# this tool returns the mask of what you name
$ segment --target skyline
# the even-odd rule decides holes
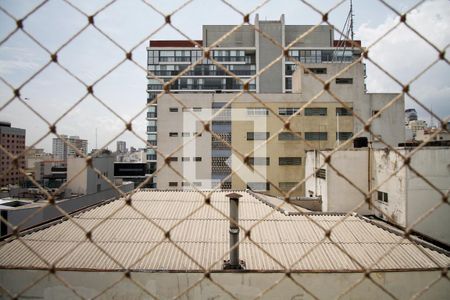
[[[140,1],[117,1],[95,17],[95,24],[127,50],[139,44],[133,52],[133,59],[140,65],[127,61],[94,86],[94,94],[127,121],[142,110],[133,123],[133,130],[146,141],[145,129],[146,69],[146,47],[148,43],[147,35],[163,23],[163,18]],[[438,53],[402,24],[370,50],[370,57],[403,82],[409,81],[438,57]],[[58,53],[58,62],[70,70],[88,84],[92,83],[123,58],[124,53],[94,29],[90,27]],[[21,90],[22,98],[28,98],[28,103],[52,123],[58,118],[86,92],[84,87],[55,64],[51,64]],[[89,96],[57,125],[59,134],[77,135],[89,141],[89,150],[95,147],[95,131],[98,130],[98,147],[115,148],[115,139],[108,145],[104,144],[122,130],[125,126],[106,108]],[[24,28],[51,51],[55,51],[88,21],[83,16],[61,0],[48,2],[24,22]],[[22,33],[18,32],[2,45],[0,52],[0,76],[16,87],[49,60],[48,54]],[[408,14],[407,22],[441,49],[450,44],[450,4],[446,1],[427,1]],[[193,39],[201,38],[203,24],[240,24],[242,17],[220,1],[213,2],[221,7],[219,18],[216,11],[209,10],[206,1],[193,1],[173,16],[172,23]],[[441,61],[411,85],[410,92],[442,118],[450,116],[449,100],[450,92],[448,64]],[[368,46],[396,23],[398,19],[387,7],[375,0],[364,4],[354,1],[355,24],[355,39],[361,39],[364,46]],[[284,11],[287,24],[318,24],[321,16],[299,1],[271,1],[259,11],[260,19],[278,19]],[[12,126],[27,129],[27,146],[48,132],[48,126],[18,101],[14,101],[0,112],[0,120],[12,122]],[[402,88],[368,62],[366,83],[369,92],[400,92]],[[6,1],[0,6],[19,18],[29,9],[30,1]],[[345,2],[329,15],[331,22],[341,29],[346,17],[349,1]],[[0,41],[14,29],[15,23],[0,11]],[[167,26],[149,39],[186,39]],[[184,1],[170,2],[154,1],[154,5],[168,13]],[[11,97],[12,92],[4,83],[0,82],[0,107]],[[117,139],[139,148],[139,140],[130,133],[126,132]],[[94,4],[107,3],[103,1],[87,3],[72,1],[88,13],[92,13]],[[247,12],[257,1],[240,2],[228,1]],[[417,109],[421,118],[429,122],[429,116],[407,98],[406,108],[413,107]],[[404,1],[400,3],[391,3],[404,11],[419,1]],[[51,151],[51,141],[54,136],[50,136],[36,146]],[[316,1],[312,4],[327,7],[335,1]],[[251,24],[255,20],[252,13]],[[193,12],[197,18],[192,19]]]

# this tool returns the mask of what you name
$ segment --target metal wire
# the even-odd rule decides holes
[[[237,168],[232,170],[222,182],[229,179],[248,163],[248,159],[260,148],[265,146],[282,132],[288,130],[312,149],[314,145],[289,128],[290,122],[323,95],[329,95],[344,108],[349,108],[345,101],[329,88],[331,82],[357,64],[367,60],[402,87],[402,93],[396,96],[373,116],[366,119],[352,111],[354,121],[360,123],[364,129],[329,152],[318,151],[324,161],[318,168],[327,166],[354,188],[360,192],[364,199],[330,228],[325,227],[309,215],[304,216],[323,232],[323,238],[289,266],[283,264],[252,238],[251,233],[262,221],[266,220],[279,208],[285,205],[294,190],[306,182],[312,175],[303,179],[287,192],[279,189],[276,183],[268,181],[287,200],[247,228],[237,224],[245,233],[245,238],[238,243],[250,242],[285,270],[284,276],[253,297],[262,298],[284,281],[288,281],[313,298],[320,299],[306,285],[292,275],[290,270],[324,242],[331,243],[364,271],[359,279],[342,291],[337,297],[344,297],[359,285],[368,280],[390,298],[397,299],[396,295],[389,291],[371,276],[372,268],[383,259],[383,255],[367,268],[332,239],[331,233],[355,211],[367,203],[381,186],[404,168],[409,169],[442,197],[442,201],[429,209],[405,229],[403,233],[384,255],[391,253],[406,239],[410,241],[426,256],[433,260],[411,237],[411,228],[428,217],[438,208],[448,204],[449,191],[443,192],[409,163],[414,155],[443,129],[436,130],[431,137],[405,156],[381,138],[379,140],[386,148],[395,153],[403,160],[403,164],[385,180],[369,190],[362,189],[333,165],[331,157],[339,150],[344,149],[363,133],[375,134],[371,128],[373,121],[388,110],[406,95],[444,126],[450,118],[442,119],[410,92],[409,87],[437,63],[443,62],[448,66],[449,62],[445,55],[448,46],[440,48],[408,23],[407,15],[426,1],[421,1],[402,14],[384,0],[377,0],[383,5],[399,16],[398,22],[370,45],[363,47],[352,45],[361,51],[361,56],[326,81],[314,74],[309,74],[325,88],[311,98],[287,119],[281,117],[256,93],[249,90],[249,84],[270,69],[275,64],[284,59],[292,61],[299,69],[306,70],[305,64],[289,55],[289,51],[296,43],[305,39],[321,24],[333,25],[327,17],[347,0],[337,1],[328,11],[322,12],[306,0],[301,1],[322,17],[322,23],[316,24],[285,47],[272,36],[255,25],[255,31],[281,51],[278,57],[247,80],[244,80],[210,55],[212,49],[245,25],[250,24],[250,16],[272,1],[265,0],[248,12],[244,12],[227,0],[220,0],[224,5],[242,17],[242,22],[231,29],[208,47],[201,45],[171,22],[173,17],[195,0],[189,0],[174,8],[172,12],[165,14],[154,4],[146,0],[140,1],[160,16],[162,23],[157,29],[149,33],[128,50],[95,23],[97,16],[116,4],[117,0],[107,2],[92,14],[88,14],[70,0],[62,1],[83,15],[85,20],[80,29],[53,52],[36,38],[24,24],[27,19],[47,6],[51,1],[42,1],[27,13],[23,18],[19,19],[0,4],[0,11],[17,26],[0,41],[0,48],[18,33],[24,34],[49,55],[47,62],[18,86],[14,86],[8,77],[0,77],[1,82],[11,90],[12,96],[4,100],[0,110],[4,110],[13,103],[20,102],[48,126],[48,132],[18,155],[1,146],[0,151],[7,155],[12,162],[11,166],[2,176],[13,170],[17,170],[34,184],[47,198],[47,203],[15,226],[0,215],[0,221],[12,230],[14,238],[40,259],[49,270],[15,294],[4,286],[0,287],[4,294],[12,298],[19,298],[44,279],[53,276],[78,297],[84,299],[82,294],[58,273],[57,263],[66,255],[62,254],[59,259],[49,262],[30,246],[20,233],[20,228],[47,207],[54,207],[70,222],[79,228],[85,237],[68,249],[68,254],[87,241],[124,270],[122,275],[93,298],[105,296],[108,291],[124,281],[129,281],[150,298],[159,299],[144,285],[135,279],[130,269],[152,253],[162,243],[169,242],[194,263],[205,274],[174,298],[182,298],[206,280],[234,299],[238,298],[229,286],[225,287],[210,274],[213,266],[228,256],[231,250],[222,254],[219,260],[208,266],[203,265],[170,238],[170,232],[204,207],[209,207],[226,219],[231,219],[209,201],[213,191],[200,190],[181,173],[170,164],[170,157],[195,140],[197,135],[178,145],[171,153],[164,153],[136,133],[133,123],[145,111],[163,96],[168,95],[183,108],[190,107],[181,98],[170,90],[171,84],[207,59],[218,68],[243,86],[241,91],[231,96],[225,106],[219,109],[206,121],[194,112],[189,111],[193,118],[201,123],[204,128],[196,134],[207,133],[233,151],[244,162]],[[105,218],[89,229],[83,228],[72,215],[59,206],[55,199],[57,194],[64,190],[71,181],[65,182],[56,192],[49,192],[16,163],[28,154],[32,148],[51,135],[59,138],[79,156],[85,158],[86,164],[77,176],[89,167],[122,197],[121,204]],[[155,177],[159,172],[167,167],[184,181],[188,182],[204,199],[204,203],[166,230],[133,205],[132,196]],[[164,163],[148,178],[130,193],[124,193],[99,170],[93,166],[92,159],[125,132],[129,132],[164,159]],[[212,121],[222,113],[244,94],[248,95],[264,108],[278,118],[283,126],[266,140],[248,153],[242,153],[220,135],[212,130]],[[94,231],[126,207],[130,208],[162,233],[163,238],[127,268],[91,238]],[[150,78],[158,80],[165,89],[127,121],[94,92],[97,85],[126,62],[131,62]],[[436,51],[436,59],[406,83],[398,79],[370,55],[371,49],[402,24]],[[132,53],[146,41],[166,27],[173,29],[203,52],[203,56],[167,82],[137,62]],[[82,104],[89,96],[115,116],[117,122],[124,124],[121,131],[91,155],[84,154],[58,131],[61,121],[71,112]],[[87,90],[76,102],[52,123],[25,101],[21,92],[37,76],[55,64]],[[94,30],[112,43],[113,47],[121,51],[123,58],[89,84],[58,61],[59,54],[88,29]],[[426,285],[415,294],[414,299],[421,296],[443,278],[448,281],[447,268],[442,268],[442,275]],[[334,27],[343,38],[350,38]],[[384,212],[373,206],[381,214],[390,219]],[[265,176],[255,169],[255,174]]]

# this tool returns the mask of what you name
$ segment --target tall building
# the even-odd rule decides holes
[[[126,143],[125,141],[117,141],[116,146],[116,152],[121,154],[123,154],[127,152]]]
[[[0,144],[2,148],[8,152],[13,155],[17,155],[21,153],[25,150],[25,137],[26,133],[25,129],[11,127],[11,124],[7,122],[0,122]],[[8,156],[6,152],[0,150],[0,186],[4,186],[10,184],[18,184],[22,180],[23,176],[19,171],[17,167],[10,169],[12,165],[12,159]],[[16,165],[20,168],[25,169],[25,158],[22,156],[18,158],[18,165]]]
[[[77,136],[72,136],[68,137],[67,135],[61,135],[62,138],[53,138],[52,152],[55,160],[67,161],[67,157],[74,157],[78,155],[75,150],[75,149],[67,145],[64,140],[70,143],[83,154],[87,154],[87,150],[88,142],[87,140],[81,139]]]
[[[256,16],[255,25],[244,25],[220,42],[215,43],[226,33],[233,29],[235,25],[203,25],[203,39],[193,44],[189,41],[151,41],[148,50],[148,103],[165,90],[178,95],[191,108],[184,108],[168,101],[172,97],[164,96],[164,101],[150,105],[147,116],[148,124],[147,131],[149,144],[159,148],[162,153],[168,154],[181,144],[169,139],[188,137],[202,129],[180,130],[182,120],[176,113],[192,110],[197,113],[206,109],[213,113],[222,108],[237,93],[243,90],[253,92],[276,112],[276,117],[252,96],[240,97],[213,119],[211,126],[215,135],[197,136],[197,142],[205,145],[196,149],[211,150],[204,156],[190,155],[190,163],[196,162],[196,168],[184,168],[193,172],[201,164],[208,165],[209,170],[200,171],[212,182],[222,182],[221,188],[246,188],[247,182],[235,186],[231,168],[233,161],[232,149],[219,140],[217,136],[232,144],[235,150],[245,150],[258,139],[254,137],[250,144],[252,130],[248,132],[249,136],[239,137],[235,135],[247,134],[245,127],[230,120],[236,116],[228,110],[237,108],[245,111],[247,120],[239,120],[245,123],[262,116],[274,119],[268,123],[288,117],[323,89],[322,84],[314,76],[325,80],[341,71],[361,55],[361,49],[345,41],[334,39],[334,27],[327,25],[316,26],[312,31],[312,25],[286,25],[283,16],[279,20],[263,21]],[[363,125],[347,115],[351,114],[332,97],[326,93],[313,102],[322,102],[301,113],[311,113],[311,117],[299,118],[299,133],[306,134],[306,128],[301,128],[304,124],[309,127],[307,136],[319,147],[332,147],[338,142],[346,139],[363,129]],[[333,89],[358,114],[366,120],[383,108],[381,102],[385,104],[397,95],[387,94],[365,94],[365,64],[356,63],[331,85]],[[391,144],[403,141],[403,99],[394,104],[401,106],[401,114],[395,116],[400,121],[402,133],[398,133],[395,126],[394,134],[381,130],[385,113],[372,126],[373,132],[380,132],[380,136],[365,135],[376,145],[381,138]],[[281,161],[254,158],[253,163],[265,165],[299,163],[303,149],[291,143],[298,153],[294,155],[287,150]],[[198,46],[212,47],[209,56],[171,83],[170,87],[164,86],[155,76],[167,82],[201,59],[205,55]],[[154,170],[164,162],[163,158],[158,159],[154,149],[149,149],[147,159]],[[216,61],[244,81],[250,80],[254,75],[259,74],[245,86],[211,61]],[[285,191],[298,181],[298,177],[279,181]],[[164,184],[156,188],[166,188],[165,172],[158,172],[155,182]],[[297,80],[293,76],[296,68],[295,60],[301,62],[309,71],[297,70]],[[259,187],[268,185],[259,181],[248,183]],[[178,188],[184,183],[172,181],[172,188]],[[285,149],[291,147],[280,141],[277,147]],[[290,46],[287,56],[281,47]],[[275,128],[263,132],[275,134]],[[188,164],[188,157],[184,157],[184,164]],[[198,93],[208,94],[205,99]],[[284,125],[277,122],[278,130]],[[295,92],[298,96],[285,95]],[[175,165],[182,163],[182,156]],[[310,30],[304,38],[298,38]],[[354,41],[354,45],[360,45],[360,41]],[[195,184],[199,186],[201,181],[196,180]],[[402,136],[399,141],[397,133]]]

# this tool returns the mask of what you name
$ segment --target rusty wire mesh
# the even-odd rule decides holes
[[[189,107],[179,96],[171,91],[170,85],[206,59],[242,85],[242,90],[238,93],[230,95],[230,99],[224,107],[216,111],[209,121],[202,120],[193,110],[189,112],[204,126],[200,133],[209,132],[215,139],[230,147],[246,164],[257,149],[247,153],[241,153],[228,141],[211,129],[211,121],[243,94],[248,94],[284,124],[279,131],[271,135],[260,147],[270,142],[281,132],[287,130],[296,135],[312,148],[315,146],[290,129],[290,121],[323,94],[328,94],[345,108],[349,108],[345,101],[335,94],[330,87],[330,83],[353,66],[363,61],[369,61],[376,67],[402,87],[402,92],[396,96],[384,107],[369,119],[365,119],[352,111],[354,121],[363,124],[364,129],[357,133],[350,139],[335,148],[329,153],[319,152],[325,162],[318,168],[327,165],[364,196],[364,200],[332,227],[328,229],[305,215],[312,222],[323,231],[323,239],[308,251],[305,256],[325,241],[333,243],[353,261],[364,269],[365,275],[351,285],[337,297],[343,297],[362,282],[368,280],[385,292],[386,296],[396,299],[396,295],[387,290],[371,277],[371,268],[365,268],[343,248],[330,238],[332,230],[363,205],[372,201],[372,194],[376,193],[380,186],[405,167],[423,180],[442,197],[442,201],[431,208],[405,229],[401,238],[387,251],[386,255],[393,251],[406,239],[416,243],[410,236],[412,228],[430,215],[441,206],[448,205],[448,192],[443,192],[428,179],[411,166],[411,158],[430,140],[446,128],[448,120],[440,118],[410,92],[410,86],[438,62],[450,63],[445,55],[448,46],[442,48],[438,47],[408,23],[408,14],[426,1],[420,1],[404,13],[398,11],[385,0],[378,1],[397,15],[399,19],[396,25],[389,29],[378,39],[370,45],[360,46],[353,44],[361,50],[361,56],[349,64],[337,74],[326,81],[312,73],[311,75],[323,85],[323,90],[312,98],[287,119],[279,117],[277,113],[262,100],[258,94],[249,90],[250,82],[265,72],[269,72],[272,65],[283,59],[292,61],[303,70],[307,68],[305,64],[290,56],[289,50],[297,42],[307,37],[318,26],[322,24],[336,25],[329,22],[329,14],[348,1],[339,1],[327,11],[320,11],[312,4],[305,0],[300,1],[322,16],[322,22],[313,26],[287,46],[281,45],[269,34],[256,27],[257,31],[280,50],[279,57],[245,81],[211,56],[211,50],[243,26],[250,24],[250,17],[271,0],[267,0],[245,13],[226,0],[220,0],[230,9],[242,17],[242,23],[235,26],[209,47],[203,46],[186,34],[171,22],[171,18],[194,0],[189,0],[176,7],[168,14],[163,13],[157,6],[146,0],[141,1],[161,17],[161,25],[128,50],[95,24],[96,17],[118,1],[109,1],[92,14],[88,14],[70,0],[63,1],[83,15],[85,19],[83,27],[58,48],[54,52],[50,50],[30,33],[24,22],[31,16],[52,1],[46,0],[41,2],[26,14],[22,19],[18,19],[0,4],[0,10],[9,18],[15,21],[16,27],[0,41],[0,47],[4,45],[9,39],[20,32],[26,35],[48,54],[48,61],[18,87],[9,82],[9,78],[0,77],[1,81],[14,93],[9,99],[4,99],[0,111],[15,101],[22,103],[48,126],[48,132],[21,153],[12,153],[0,145],[0,150],[10,158],[11,166],[3,174],[17,169],[47,196],[47,204],[25,219],[17,227],[0,215],[0,221],[13,231],[13,237],[41,259],[48,267],[48,273],[28,285],[18,293],[14,294],[4,286],[0,287],[4,295],[13,298],[19,298],[46,276],[53,276],[80,298],[85,298],[70,283],[58,274],[58,260],[49,263],[25,241],[20,233],[21,226],[42,210],[51,206],[58,210],[67,220],[84,232],[85,240],[76,244],[66,252],[72,251],[83,242],[90,242],[99,250],[120,266],[120,263],[92,239],[92,232],[108,219],[104,219],[88,231],[76,222],[72,215],[61,208],[55,200],[57,194],[65,188],[69,182],[64,183],[56,192],[50,192],[39,184],[20,166],[19,161],[33,147],[49,136],[55,136],[60,138],[81,157],[85,158],[86,165],[78,174],[90,167],[113,188],[120,196],[121,205],[109,215],[112,216],[125,207],[130,207],[163,233],[165,238],[143,256],[151,255],[152,250],[165,241],[170,242],[201,269],[204,276],[176,297],[182,297],[205,280],[210,282],[232,298],[236,298],[235,293],[210,277],[211,266],[203,266],[181,247],[170,238],[170,231],[181,224],[184,220],[180,220],[167,231],[133,206],[132,196],[164,168],[169,168],[185,181],[190,182],[182,173],[170,164],[173,155],[198,136],[194,136],[170,153],[163,153],[156,147],[136,133],[133,123],[144,112],[164,95],[168,95],[183,107]],[[371,128],[372,122],[405,96],[409,96],[413,101],[436,119],[443,126],[432,134],[428,140],[423,142],[406,156],[380,138],[379,142],[402,158],[403,164],[389,178],[367,191],[360,188],[333,166],[332,155],[347,146],[362,133],[367,132],[376,135]],[[125,193],[92,164],[93,158],[125,132],[130,132],[165,159],[163,164],[158,166],[154,173],[130,193]],[[96,85],[126,62],[131,62],[150,78],[158,80],[163,86],[164,91],[158,94],[155,99],[145,105],[130,119],[125,119],[94,93]],[[123,126],[122,130],[113,138],[90,156],[84,153],[58,133],[59,122],[85,100],[89,95],[115,116]],[[373,46],[402,24],[435,50],[435,60],[408,82],[402,82],[388,72],[384,66],[373,59],[370,54]],[[203,52],[203,56],[166,82],[134,60],[133,52],[145,42],[165,27],[170,27]],[[22,89],[52,64],[56,64],[85,87],[86,91],[65,113],[51,123],[28,103],[22,96]],[[59,62],[59,53],[88,28],[94,29],[108,40],[123,53],[123,59],[97,78],[91,85],[85,82],[72,71]],[[273,214],[275,210],[248,228],[243,228],[246,238],[285,269],[286,275],[253,297],[263,297],[284,280],[289,280],[313,298],[318,298],[306,286],[290,275],[290,270],[293,265],[286,267],[252,239],[250,233],[261,222]],[[138,281],[134,279],[130,270],[122,266],[125,271],[118,280],[103,290],[96,298],[100,297],[121,281],[128,280],[132,282],[151,298],[159,298]],[[205,199],[204,204],[188,214],[186,219],[204,206],[210,206],[225,218],[230,218],[212,205],[209,200],[213,191],[202,190],[193,185],[193,189]],[[448,285],[447,268],[442,268],[442,276],[427,284],[414,297],[419,297],[444,277]],[[305,182],[309,178],[305,178],[287,192],[279,189],[277,184],[269,182],[276,190],[284,195],[286,202],[294,190]],[[239,171],[239,168],[230,173],[224,180],[228,179]],[[346,34],[335,27],[335,31],[349,39]],[[375,206],[379,214],[386,214]],[[228,253],[223,253],[222,258],[227,257]],[[302,260],[304,256],[297,259],[296,263]]]

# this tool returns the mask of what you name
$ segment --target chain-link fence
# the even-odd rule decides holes
[[[32,247],[39,238],[28,241],[22,231],[25,224],[48,207],[53,208],[82,233],[83,238],[75,241],[66,250],[65,256],[85,243],[91,244],[90,251],[99,251],[122,268],[121,276],[117,277],[112,284],[103,288],[95,297],[106,296],[109,290],[124,281],[130,281],[149,297],[159,298],[138,280],[131,267],[125,266],[108,252],[108,248],[99,245],[93,237],[97,229],[123,210],[131,210],[162,234],[162,238],[140,257],[136,261],[155,254],[154,249],[166,242],[175,247],[204,274],[176,297],[185,297],[203,281],[207,281],[219,289],[228,297],[237,298],[232,288],[211,276],[215,265],[202,265],[193,253],[188,252],[171,238],[171,231],[205,207],[209,207],[224,219],[234,222],[212,199],[214,193],[239,174],[241,168],[248,166],[278,193],[281,199],[268,214],[261,216],[249,228],[236,223],[246,235],[238,244],[252,243],[273,260],[279,262],[272,253],[259,245],[250,234],[277,211],[290,205],[295,190],[304,185],[308,179],[318,177],[318,172],[310,174],[299,181],[282,187],[252,166],[258,163],[255,153],[277,139],[284,132],[292,133],[292,138],[302,141],[309,150],[316,150],[320,158],[315,170],[329,169],[362,195],[360,202],[343,214],[336,214],[337,219],[332,226],[325,226],[311,214],[295,205],[289,206],[316,226],[323,238],[295,261],[297,263],[325,242],[331,243],[362,269],[362,275],[351,282],[336,297],[344,297],[363,282],[367,280],[383,291],[386,297],[399,298],[372,276],[373,268],[386,256],[402,247],[407,240],[435,264],[432,268],[441,272],[422,286],[414,296],[418,298],[437,285],[448,285],[448,269],[436,260],[413,235],[415,226],[424,220],[434,217],[433,213],[448,206],[448,179],[446,189],[437,186],[427,174],[422,174],[412,163],[415,155],[426,147],[427,143],[447,130],[449,118],[442,119],[410,91],[413,84],[435,65],[442,62],[448,69],[447,47],[437,47],[425,34],[408,24],[408,15],[427,1],[419,1],[405,12],[400,12],[387,1],[379,0],[379,4],[394,13],[398,18],[398,22],[387,30],[370,45],[362,45],[352,40],[348,32],[340,31],[338,24],[332,24],[329,16],[344,5],[348,5],[348,1],[338,1],[326,11],[321,11],[308,1],[298,1],[322,17],[321,22],[314,25],[285,45],[278,39],[251,22],[252,17],[270,1],[263,1],[249,11],[242,11],[230,1],[222,0],[222,4],[241,17],[242,22],[234,26],[209,45],[205,45],[186,34],[182,26],[174,25],[173,18],[195,1],[187,1],[177,6],[169,13],[163,13],[154,2],[144,0],[140,2],[160,16],[161,25],[130,47],[124,47],[95,22],[100,14],[108,14],[108,9],[121,1],[105,1],[95,12],[86,13],[76,1],[65,0],[61,2],[79,12],[84,18],[81,28],[56,49],[52,50],[32,34],[32,28],[27,27],[27,19],[45,9],[52,1],[41,1],[19,19],[4,5],[0,5],[3,18],[15,23],[15,28],[1,38],[0,45],[4,47],[10,39],[19,34],[25,35],[44,51],[48,58],[45,64],[18,85],[13,84],[8,76],[0,77],[1,82],[11,95],[2,100],[0,112],[18,101],[48,126],[47,132],[39,139],[24,149],[12,151],[1,144],[0,150],[9,160],[8,166],[3,172],[2,177],[17,170],[47,197],[45,203],[17,224],[13,224],[2,214],[0,218],[3,227],[12,233],[0,248],[6,247],[12,240],[41,260],[47,272],[29,282],[19,291],[12,291],[6,286],[0,286],[4,297],[20,298],[42,280],[50,276],[58,281],[80,298],[86,298],[82,292],[62,275],[58,265],[63,257],[50,261]],[[422,181],[439,199],[402,229],[397,229],[398,239],[376,260],[368,266],[331,238],[334,230],[354,216],[354,212],[368,204],[377,215],[390,221],[393,217],[374,203],[381,187],[405,169]],[[125,192],[92,162],[112,143],[125,133],[130,133],[162,158],[153,173],[130,192]],[[333,88],[332,83],[355,66],[367,61],[399,85],[402,92],[391,97],[383,107],[368,117],[361,115],[342,97]],[[170,170],[198,195],[196,208],[185,212],[183,217],[167,229],[143,212],[134,197],[165,170]],[[323,151],[297,131],[291,128],[292,122],[315,104],[324,95],[331,97],[335,103],[350,113],[355,124],[359,124],[360,130],[332,149]],[[271,72],[271,67],[282,61],[290,61],[301,71],[309,74],[321,88],[317,93],[299,105],[286,117],[281,116],[253,87],[254,82],[260,77]],[[231,150],[240,164],[232,167],[227,175],[207,190],[201,188],[174,165],[173,156],[201,135],[209,134],[214,143]],[[115,206],[94,226],[85,229],[78,218],[58,203],[58,194],[87,169],[92,170],[110,186],[119,196]],[[362,188],[339,167],[333,164],[333,155],[348,148],[355,140],[366,134],[376,137],[376,141],[387,151],[400,157],[398,164],[388,176],[366,189]],[[111,113],[122,127],[116,135],[90,155],[84,153],[65,136],[60,133],[59,126],[63,119],[89,98],[92,98]],[[52,191],[44,187],[28,173],[21,162],[30,150],[48,137],[58,137],[80,157],[84,158],[86,164],[57,189]],[[409,151],[403,152],[385,140],[373,127],[374,122],[403,100],[406,95],[418,106],[433,117],[440,125],[427,138]],[[432,62],[406,82],[400,80],[388,71],[388,67],[371,57],[371,50],[399,26],[405,27],[433,49],[429,55],[433,57]],[[213,121],[222,118],[243,95],[249,98],[268,114],[277,119],[281,125],[277,131],[264,138],[262,142],[249,152],[236,148],[231,137],[221,132],[214,132]],[[144,105],[132,104],[140,108],[132,118],[125,118],[95,92],[96,86],[126,63],[131,63],[142,71],[142,76],[159,83],[162,91]],[[52,65],[57,65],[85,88],[85,93],[73,100],[74,104],[52,123],[25,99],[22,92],[33,80]],[[201,126],[192,136],[175,145],[169,153],[162,152],[161,148],[140,135],[135,125],[144,112],[161,101],[170,101],[181,107]],[[171,28],[201,52],[200,56],[179,73],[166,80],[135,59],[134,52],[164,28]],[[173,84],[206,61],[239,84],[239,91],[224,95],[227,99],[223,105],[215,109],[205,118],[188,103],[181,93],[173,90]],[[321,25],[332,25],[337,35],[344,36],[344,46],[356,51],[360,55],[341,67],[337,73],[324,79],[320,74],[309,71],[308,63],[293,55],[291,51],[297,43],[308,38]],[[119,49],[122,55],[121,59],[89,83],[60,62],[60,53],[87,30],[94,30],[112,43],[111,47]],[[212,53],[224,41],[247,25],[254,25],[251,29],[280,52],[277,58],[243,79]],[[252,298],[269,297],[271,291],[287,280],[309,297],[318,298],[305,284],[291,274],[292,265],[280,264],[284,270],[281,276],[267,285],[266,289],[255,291]],[[231,250],[225,250],[216,263],[221,263],[229,254]],[[294,8],[286,7],[286,11]]]

